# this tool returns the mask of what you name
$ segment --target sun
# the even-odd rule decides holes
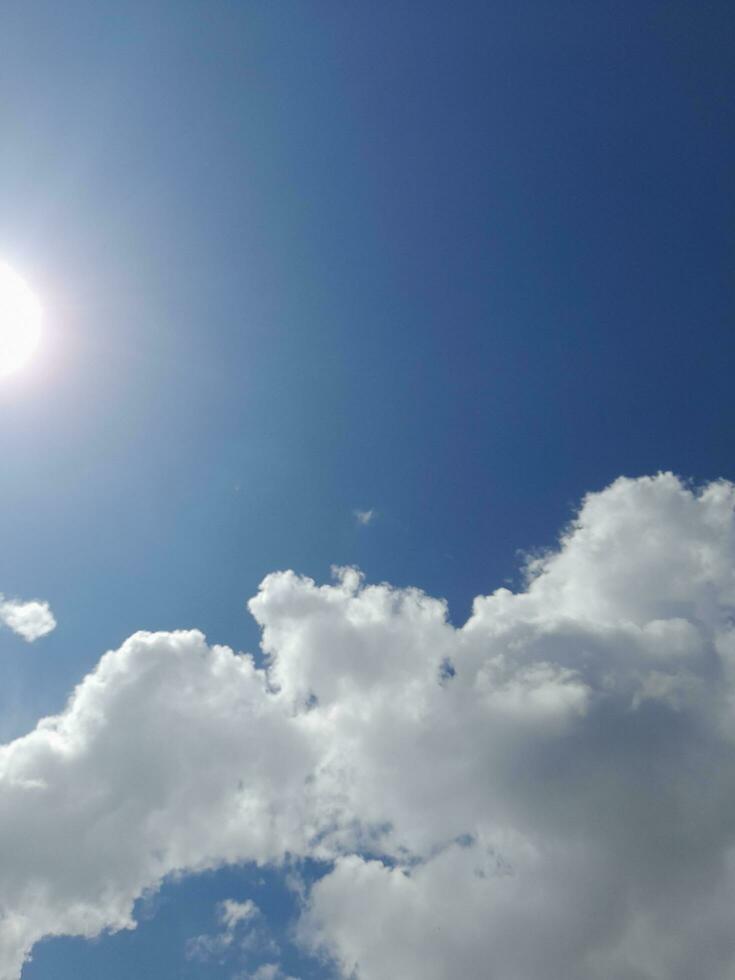
[[[41,332],[42,311],[39,301],[25,281],[12,268],[0,261],[0,377],[8,375],[24,366],[36,349],[40,340]]]

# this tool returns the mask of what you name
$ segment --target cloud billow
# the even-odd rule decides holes
[[[0,749],[0,980],[17,980],[24,958],[42,936],[131,928],[134,899],[169,873],[244,861],[267,863],[310,857],[328,862],[330,870],[305,895],[296,934],[305,949],[329,958],[344,977],[444,980],[457,975],[515,980],[687,980],[695,975],[724,980],[735,970],[732,922],[735,893],[735,487],[720,481],[694,492],[669,473],[652,478],[622,479],[586,499],[555,550],[530,564],[525,589],[477,598],[469,621],[459,630],[448,623],[445,604],[417,590],[366,585],[355,569],[343,569],[329,586],[286,572],[269,575],[249,607],[263,631],[267,670],[225,647],[209,646],[198,631],[134,635],[81,682],[64,712]]]

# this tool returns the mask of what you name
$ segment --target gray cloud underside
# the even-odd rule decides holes
[[[198,631],[135,635],[101,660],[75,691],[65,711],[0,750],[0,980],[17,980],[25,957],[41,936],[131,928],[133,900],[168,874],[242,861],[281,862],[287,856],[327,859],[333,869],[305,894],[297,935],[305,948],[331,959],[345,978],[356,971],[363,980],[445,980],[459,976],[514,980],[726,980],[735,972],[735,627],[735,487],[719,481],[695,493],[669,474],[621,481],[587,498],[554,552],[531,564],[526,590],[477,598],[471,619],[459,630],[447,623],[445,604],[418,591],[365,585],[353,569],[324,587],[290,572],[268,575],[249,607],[262,629],[268,671],[225,647],[210,647]]]

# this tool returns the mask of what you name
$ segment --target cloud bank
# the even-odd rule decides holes
[[[166,875],[240,861],[275,863],[311,856],[329,862],[330,871],[305,893],[297,935],[305,949],[329,959],[344,978],[426,980],[487,976],[497,980],[726,980],[735,971],[735,486],[719,481],[696,491],[665,473],[654,478],[622,479],[586,499],[555,550],[530,564],[526,588],[479,597],[462,629],[448,624],[445,603],[418,590],[366,585],[357,571],[343,568],[330,586],[287,572],[269,575],[249,605],[262,630],[267,669],[223,646],[208,646],[200,632],[138,633],[104,657],[76,689],[65,711],[0,750],[0,980],[17,980],[25,957],[40,937],[133,927],[132,902]]]
[[[48,603],[40,600],[23,601],[5,599],[0,593],[0,622],[28,642],[32,642],[46,635],[55,629],[57,624]]]

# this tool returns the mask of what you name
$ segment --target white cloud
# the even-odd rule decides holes
[[[366,585],[355,569],[341,569],[334,584],[320,586],[289,571],[268,576],[250,607],[262,628],[267,672],[225,647],[208,647],[200,633],[135,634],[82,681],[64,712],[0,750],[0,980],[17,980],[24,955],[41,936],[130,928],[133,899],[169,873],[241,861],[276,862],[308,856],[332,862],[332,870],[306,894],[298,934],[305,947],[332,958],[345,978],[356,970],[362,980],[433,980],[490,975],[503,980],[678,980],[731,978],[735,965],[731,923],[735,882],[735,487],[720,481],[694,493],[669,474],[650,479],[622,480],[586,500],[557,550],[532,564],[526,589],[477,598],[470,620],[459,630],[447,624],[445,604],[418,591]],[[249,926],[243,903],[219,911],[224,932]]]
[[[249,660],[221,647],[208,647],[198,632],[134,635],[118,650],[105,655],[94,672],[84,679],[62,715],[42,720],[32,733],[0,749],[0,851],[4,854],[0,893],[0,979],[17,978],[24,953],[41,935],[74,934],[93,936],[102,929],[132,928],[132,901],[144,890],[175,870],[210,868],[227,861],[277,859],[286,847],[303,850],[302,816],[299,805],[304,776],[315,764],[314,748],[299,737],[298,725],[290,724],[279,701],[266,693],[264,676]]]
[[[220,918],[227,930],[233,931],[242,923],[249,921],[258,916],[260,912],[257,905],[251,900],[247,900],[243,902],[227,899],[220,904],[219,911]]]
[[[23,601],[6,599],[0,594],[0,622],[19,635],[28,642],[32,642],[46,635],[55,629],[57,624],[48,603],[40,600]]]
[[[285,975],[278,963],[265,963],[256,968],[253,972],[241,974],[238,980],[297,980],[297,978]]]
[[[187,958],[205,961],[211,959],[223,960],[233,948],[255,950],[262,952],[279,952],[264,926],[260,924],[261,913],[257,905],[251,900],[240,902],[228,898],[217,906],[217,917],[223,928],[218,933],[198,935],[189,939],[186,945]]]
[[[376,513],[374,509],[369,509],[365,510],[355,509],[353,512],[357,523],[363,526],[367,526],[374,520]]]

